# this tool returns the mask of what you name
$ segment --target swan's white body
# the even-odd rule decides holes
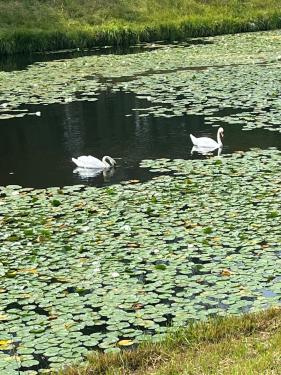
[[[221,137],[223,137],[223,133],[224,131],[222,127],[221,126],[218,130],[217,135],[217,141],[213,140],[212,138],[206,137],[200,137],[198,138],[190,134],[190,137],[193,144],[195,146],[199,149],[209,149],[209,152],[214,150],[223,146],[222,142]]]
[[[94,169],[109,169],[113,167],[116,163],[114,159],[113,159],[109,156],[104,156],[101,161],[99,159],[89,155],[87,156],[81,156],[76,159],[77,158],[72,158],[72,160],[79,168]]]

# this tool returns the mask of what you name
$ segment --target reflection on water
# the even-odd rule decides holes
[[[138,167],[140,160],[144,159],[167,158],[178,158],[187,159],[207,157],[197,153],[191,154],[192,145],[189,136],[190,132],[196,136],[208,136],[215,139],[217,129],[204,124],[204,116],[184,116],[176,118],[158,118],[151,116],[146,116],[142,109],[151,105],[144,100],[138,99],[135,95],[121,92],[113,93],[107,92],[100,95],[97,102],[74,102],[66,104],[54,104],[47,106],[33,106],[32,112],[41,111],[41,117],[31,116],[0,121],[1,136],[0,141],[0,185],[17,184],[27,187],[40,187],[70,185],[82,183],[100,186],[132,179],[146,180],[152,177],[146,169]],[[243,133],[240,126],[224,124],[225,135],[224,140],[223,154],[255,147],[267,148],[271,146],[281,148],[281,134],[260,129]],[[70,159],[77,156],[92,155],[101,159],[105,154],[117,159],[117,168],[110,173],[97,173],[93,171],[74,171],[76,167]]]
[[[84,56],[101,55],[115,54],[118,55],[137,53],[154,50],[160,48],[166,48],[167,44],[163,42],[159,42],[155,43],[141,43],[137,45],[127,46],[104,46],[87,49],[82,50],[78,48],[69,50],[55,51],[44,52],[40,53],[38,52],[23,54],[0,55],[0,71],[8,71],[21,70],[25,69],[30,65],[36,62],[44,62],[62,59],[71,59]],[[168,45],[171,47],[181,45],[186,47],[199,44],[213,44],[213,41],[202,38],[191,38],[182,43],[175,42]]]
[[[218,147],[220,148],[214,147],[216,148],[203,147],[193,146],[191,150],[191,155],[193,155],[195,153],[201,154],[206,156],[209,155],[215,155],[220,156],[222,153],[223,147]]]
[[[115,169],[113,168],[107,170],[87,168],[82,168],[78,167],[73,170],[73,173],[77,173],[82,180],[87,180],[102,174],[104,181],[105,182],[109,182],[112,176],[114,175]]]
[[[112,54],[120,54],[137,53],[148,50],[148,45],[137,45],[139,46],[123,47],[120,46],[116,47],[107,46],[109,47],[99,47],[91,49],[80,50],[79,48],[71,50],[58,51],[41,53],[16,54],[6,55],[0,55],[0,71],[7,71],[22,70],[26,68],[30,65],[36,62],[44,62],[56,60],[61,59],[71,59],[83,56],[99,55]],[[156,48],[151,47],[150,50],[152,50]]]

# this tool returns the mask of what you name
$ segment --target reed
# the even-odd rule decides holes
[[[95,46],[114,45],[124,46],[142,42],[185,40],[189,37],[201,37],[222,34],[253,31],[266,30],[280,28],[281,22],[281,6],[279,0],[250,0],[246,1],[240,0],[141,0],[137,2],[130,0],[109,0],[105,1],[97,0],[47,0],[43,1],[33,0],[8,0],[0,3],[0,54],[23,53],[73,48],[87,48]]]

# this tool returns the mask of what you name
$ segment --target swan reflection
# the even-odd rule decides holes
[[[213,155],[213,153],[216,149],[217,151],[217,156],[220,156],[222,152],[222,147],[216,148],[218,147],[213,147],[209,148],[207,147],[203,147],[193,146],[191,150],[191,154],[193,154],[195,152],[206,156],[211,155]]]
[[[82,168],[78,167],[73,170],[73,173],[77,173],[81,179],[88,179],[96,177],[102,174],[103,176],[104,181],[106,182],[110,181],[110,178],[114,175],[115,171],[115,169],[113,168],[107,170],[88,168]]]

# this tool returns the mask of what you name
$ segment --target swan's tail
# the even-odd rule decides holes
[[[190,133],[190,137],[193,144],[194,145],[196,146],[197,144],[197,138],[191,134]]]
[[[74,158],[72,158],[72,160],[78,167],[79,165],[80,164],[78,160]]]

